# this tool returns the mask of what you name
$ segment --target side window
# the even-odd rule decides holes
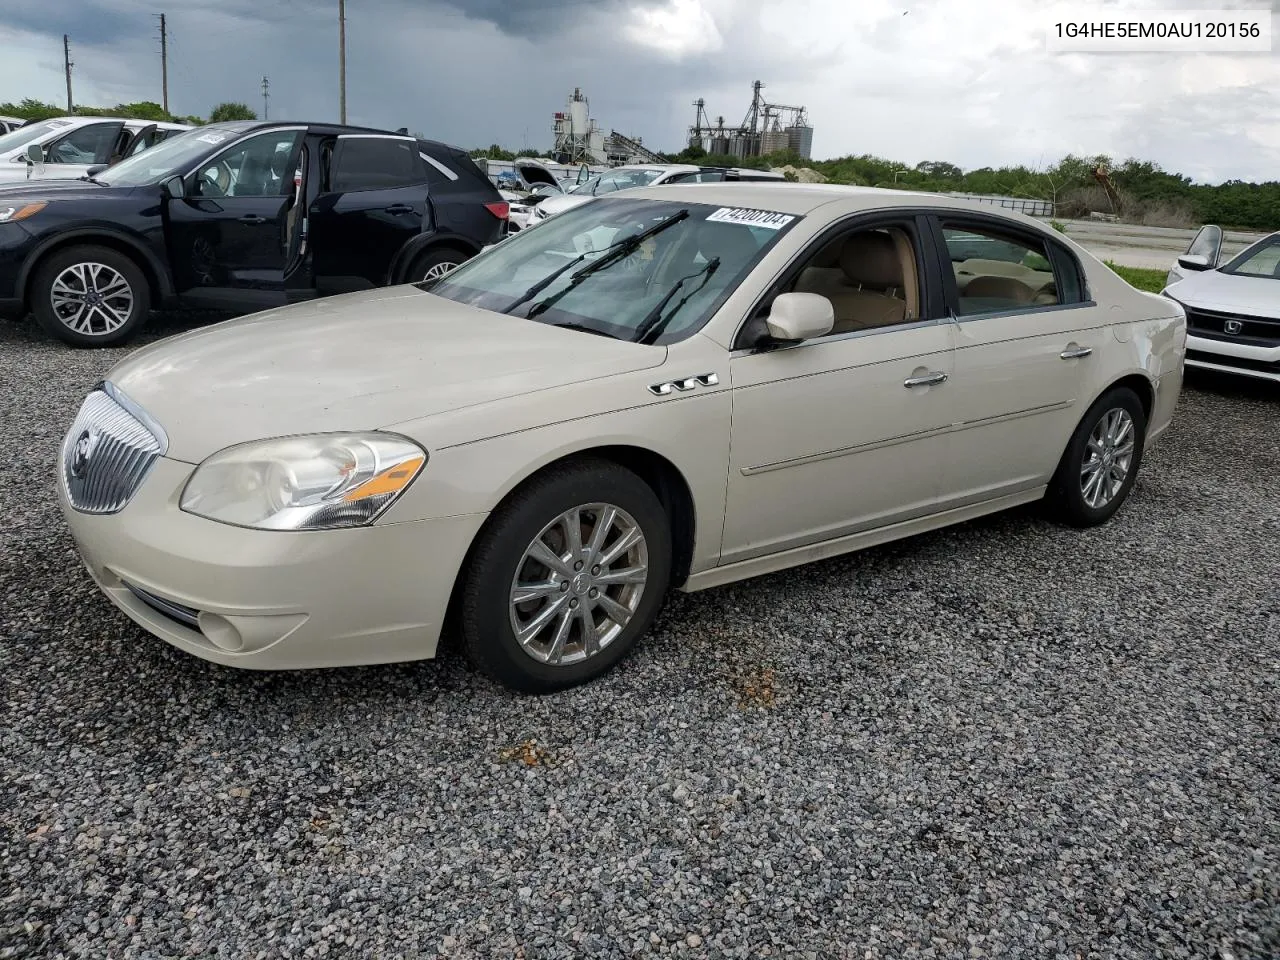
[[[860,228],[840,234],[803,258],[793,278],[779,292],[806,292],[823,296],[832,302],[835,318],[831,334],[840,334],[910,323],[921,319],[921,276],[919,248],[914,229],[907,223]]]
[[[286,196],[294,189],[294,169],[291,162],[302,134],[301,130],[282,130],[255,136],[206,161],[198,172],[194,189],[195,195],[207,197],[253,197]]]
[[[458,173],[442,160],[420,149],[418,154],[425,165],[425,175],[429,187],[437,189],[444,188],[457,182],[459,178]]]
[[[52,163],[80,164],[89,165],[108,163],[122,129],[122,123],[97,123],[80,127],[55,142],[46,148],[46,161]]]
[[[1013,234],[982,226],[943,222],[942,231],[958,293],[957,314],[963,316],[1080,302],[1082,298],[1081,286],[1073,258],[1064,250],[1051,249],[1044,239],[1029,235]]]
[[[386,137],[340,137],[333,151],[331,189],[335,192],[349,192],[384,189],[425,183],[427,178],[417,154],[417,145],[413,141]]]

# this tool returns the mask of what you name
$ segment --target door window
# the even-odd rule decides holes
[[[196,195],[206,197],[254,197],[287,196],[294,188],[294,174],[296,166],[293,161],[302,130],[280,130],[256,136],[203,163],[198,172],[194,190]]]
[[[410,140],[385,137],[340,137],[334,149],[330,179],[330,189],[334,192],[351,192],[369,190],[383,190],[424,183],[427,176],[418,155],[416,143]]]
[[[1021,310],[1078,302],[1082,299],[1078,275],[1065,267],[1075,262],[1064,250],[1056,255],[1042,238],[964,224],[943,224],[942,231],[958,293],[957,314],[963,316]]]
[[[92,165],[109,163],[122,128],[122,123],[94,123],[79,128],[46,147],[46,162],[53,163]]]
[[[825,297],[833,304],[834,320],[830,336],[891,327],[922,319],[921,262],[916,234],[910,223],[903,222],[851,229],[840,233],[806,252],[774,293],[792,292],[811,293]],[[763,328],[769,307],[766,302],[744,329],[740,342],[752,342]]]

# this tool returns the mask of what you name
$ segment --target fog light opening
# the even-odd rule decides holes
[[[206,612],[200,612],[198,620],[199,626],[202,633],[217,649],[230,653],[239,652],[244,646],[244,639],[239,630],[229,621],[224,617]]]

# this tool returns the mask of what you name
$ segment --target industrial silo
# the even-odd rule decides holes
[[[812,149],[813,127],[806,125],[801,126],[792,126],[786,129],[788,148],[796,153],[801,157],[807,159],[811,158]]]

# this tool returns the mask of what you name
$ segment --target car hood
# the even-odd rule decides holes
[[[589,202],[596,198],[590,195],[565,195],[549,197],[540,203],[539,207],[548,215],[557,214]]]
[[[555,175],[543,164],[535,160],[518,160],[513,163],[515,172],[526,184],[531,185],[540,183],[555,186],[558,190],[562,189]]]
[[[88,197],[100,198],[113,195],[127,195],[133,191],[134,187],[112,187],[97,183],[75,179],[24,179],[11,182],[0,182],[0,200],[20,200],[25,202],[41,200],[61,200]]]
[[[666,348],[641,345],[493,313],[403,286],[334,297],[264,312],[176,336],[137,351],[111,370],[107,378],[161,425],[169,438],[168,457],[194,463],[231,444],[272,437],[318,432],[367,430],[578,382],[645,369],[665,361]]]
[[[1190,307],[1238,313],[1273,319],[1280,319],[1280,278],[1252,277],[1228,274],[1213,270],[1190,274],[1167,288],[1168,295]]]

